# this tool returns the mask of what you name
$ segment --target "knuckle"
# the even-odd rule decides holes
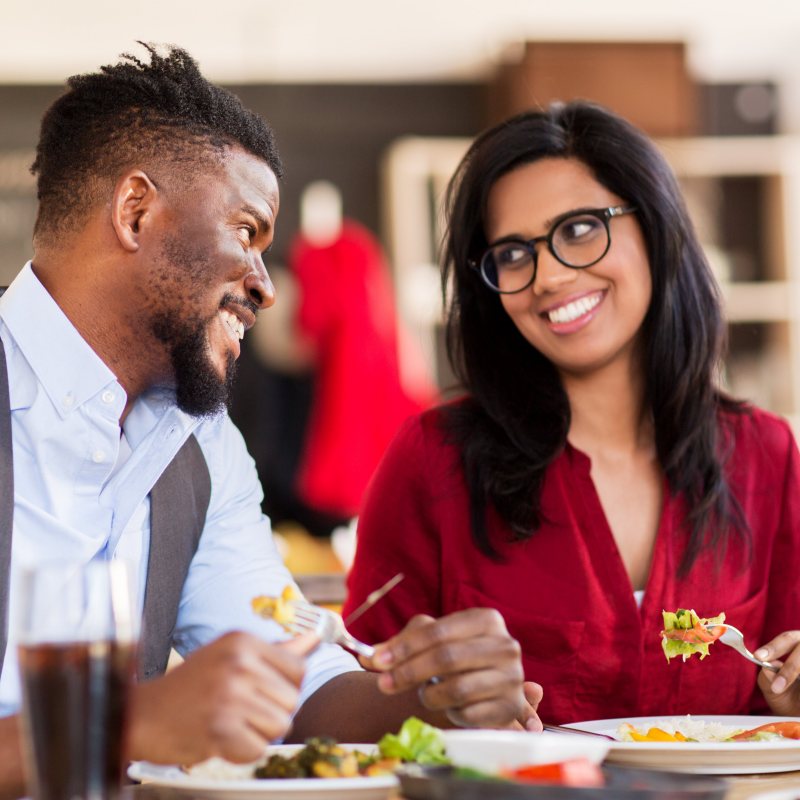
[[[457,648],[448,644],[443,644],[438,647],[436,660],[440,668],[438,671],[447,673],[458,669],[461,660]]]
[[[522,650],[521,646],[518,640],[508,635],[504,640],[506,654],[510,659],[521,662]]]
[[[501,613],[496,609],[483,609],[486,617],[486,623],[490,630],[506,632],[506,626],[505,621]]]
[[[450,700],[455,707],[462,707],[467,705],[471,696],[471,691],[469,686],[465,680],[461,679],[455,679],[448,688],[448,693]]]
[[[435,624],[429,625],[426,631],[427,640],[430,646],[437,647],[441,647],[444,643],[448,641],[449,636],[448,631],[448,627],[444,621],[440,621]]]
[[[412,668],[404,664],[402,664],[392,670],[391,675],[395,685],[399,688],[405,688],[415,683],[415,677]]]

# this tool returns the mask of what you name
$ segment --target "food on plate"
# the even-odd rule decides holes
[[[800,739],[800,722],[790,721],[782,721],[764,724],[755,728],[743,731],[731,737],[731,741],[758,741],[767,738],[774,738],[773,733],[781,737],[792,739]]]
[[[498,774],[457,765],[452,768],[452,776],[459,779],[489,781],[506,783],[511,782],[519,782],[529,784],[544,784],[585,788],[605,786],[605,779],[600,766],[584,757],[580,757],[557,762],[521,765],[515,768],[503,769]]]
[[[709,645],[718,639],[725,631],[724,621],[725,617],[724,612],[714,617],[706,618],[700,618],[693,609],[679,609],[675,612],[663,611],[662,647],[668,661],[680,655],[684,662],[695,653],[699,654],[702,661],[709,653]],[[709,630],[704,627],[709,624],[716,624],[720,626]]]
[[[671,733],[664,730],[658,727],[651,727],[645,732],[641,732],[629,723],[624,723],[620,727],[620,733],[624,740],[633,741],[644,741],[653,742],[657,741],[666,742],[681,742],[688,741],[687,737],[678,730]]]
[[[251,606],[254,612],[260,616],[273,619],[285,628],[291,624],[295,616],[293,601],[303,600],[303,596],[293,584],[287,584],[278,597],[258,596],[251,601]]]
[[[709,742],[750,742],[789,739],[800,739],[800,721],[787,721],[770,723],[749,729],[702,720],[694,719],[689,714],[685,717],[668,720],[659,720],[653,724],[642,725],[638,727],[628,722],[623,723],[618,727],[617,736],[622,742],[684,742],[688,743]]]
[[[373,752],[368,753],[340,744],[331,737],[316,737],[307,739],[304,746],[291,754],[273,753],[254,765],[237,765],[216,757],[184,770],[193,776],[216,780],[276,779],[299,778],[336,778],[377,777],[390,775],[404,762],[415,762],[425,764],[450,764],[444,753],[444,742],[441,731],[413,716],[404,722],[397,734],[386,734]]]
[[[601,767],[585,758],[576,758],[560,762],[536,765],[527,765],[503,772],[503,776],[510,779],[527,783],[543,783],[574,787],[599,787],[604,785],[604,778]]]
[[[316,737],[307,740],[303,748],[290,756],[275,754],[269,756],[266,762],[256,767],[253,776],[258,779],[281,778],[348,778],[360,776],[372,777],[391,774],[402,763],[397,758],[383,758],[378,754],[372,755],[356,750],[345,749],[332,738]]]
[[[396,758],[404,762],[415,762],[421,764],[450,764],[445,752],[445,742],[439,729],[424,722],[416,717],[410,717],[403,724],[397,734],[385,734],[378,743],[378,749],[383,757]]]

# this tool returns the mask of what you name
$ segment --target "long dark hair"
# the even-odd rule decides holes
[[[447,407],[442,421],[449,440],[459,446],[469,492],[473,541],[484,554],[497,556],[487,528],[487,508],[491,503],[510,527],[516,540],[529,538],[541,523],[540,495],[546,468],[564,448],[570,423],[570,405],[555,367],[522,336],[501,305],[499,296],[486,288],[470,264],[486,248],[485,219],[489,190],[501,176],[520,166],[547,157],[571,157],[587,164],[602,185],[635,208],[646,242],[652,278],[652,299],[642,327],[646,401],[653,414],[657,455],[672,494],[682,494],[687,502],[689,539],[681,569],[687,571],[703,548],[724,545],[733,530],[749,541],[743,515],[726,482],[722,464],[727,444],[719,425],[719,410],[740,411],[742,406],[718,390],[718,373],[725,335],[718,288],[697,239],[673,173],[652,141],[625,120],[594,104],[576,101],[518,115],[482,133],[471,146],[449,184],[447,196],[447,228],[443,258],[443,287],[452,279],[453,293],[447,312],[447,348],[452,367],[469,395],[465,402]]]

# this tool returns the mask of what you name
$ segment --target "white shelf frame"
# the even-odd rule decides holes
[[[786,277],[780,280],[751,282],[724,282],[722,288],[727,320],[731,322],[787,322],[789,329],[789,363],[785,366],[790,375],[791,399],[790,419],[797,420],[800,403],[800,136],[766,136],[762,137],[697,137],[658,140],[658,144],[679,178],[755,176],[780,178],[779,198],[782,236],[775,247]],[[383,169],[385,238],[393,266],[397,291],[398,312],[427,358],[432,374],[436,366],[436,326],[441,322],[441,307],[422,295],[420,288],[435,286],[438,255],[431,244],[442,232],[441,216],[446,184],[472,140],[462,138],[406,137],[395,142],[385,154]],[[401,349],[400,357],[403,370],[409,360]],[[432,218],[432,201],[436,211]]]

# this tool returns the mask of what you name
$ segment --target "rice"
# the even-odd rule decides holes
[[[637,732],[644,734],[652,727],[656,727],[670,734],[680,733],[687,738],[700,742],[720,742],[726,740],[735,734],[741,732],[744,728],[719,723],[695,719],[688,715],[671,719],[655,719],[651,721],[639,722],[634,726]],[[628,722],[619,726],[617,733],[619,739],[623,741],[634,741],[625,729]]]
[[[253,779],[255,767],[262,762],[244,763],[234,763],[218,757],[214,757],[189,767],[184,767],[184,771],[195,778],[226,781],[246,780]]]

